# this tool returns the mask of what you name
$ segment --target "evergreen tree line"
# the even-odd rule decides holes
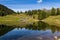
[[[17,14],[24,13],[27,15],[32,16],[36,14],[37,16],[38,14],[38,19],[41,20],[50,16],[55,16],[60,15],[60,8],[53,8],[50,10],[45,9],[41,10],[40,9],[36,10],[31,10],[23,12],[17,12]]]
[[[60,15],[60,8],[53,8],[49,10],[43,9],[44,10],[37,9],[39,10],[30,10],[23,12],[18,12],[20,11],[16,12],[15,12],[12,10],[3,5],[0,4],[0,16],[10,15],[15,14],[20,14],[25,13],[27,15],[32,16],[36,14],[37,16],[38,14],[38,19],[40,20],[46,18],[50,16],[55,16]]]
[[[14,14],[15,12],[7,7],[1,4],[0,5],[0,16],[11,15],[9,14]]]

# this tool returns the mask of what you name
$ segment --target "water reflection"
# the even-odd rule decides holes
[[[57,40],[55,39],[60,38],[60,27],[59,27],[55,25],[50,25],[46,23],[39,21],[40,22],[35,22],[32,24],[27,25],[23,26],[19,26],[18,24],[18,26],[14,26],[4,25],[0,25],[0,40]]]
[[[0,25],[0,36],[5,34],[14,29],[14,27],[4,25]]]

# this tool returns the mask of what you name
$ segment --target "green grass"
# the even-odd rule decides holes
[[[0,24],[11,25],[19,25],[31,23],[36,21],[37,20],[39,19],[33,19],[33,17],[23,14],[18,14],[20,15],[9,15],[1,17],[0,15]]]
[[[60,26],[60,15],[56,16],[51,16],[43,20],[41,20],[49,24],[53,25]]]

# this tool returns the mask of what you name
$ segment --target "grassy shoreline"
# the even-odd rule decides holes
[[[9,15],[1,17],[0,15],[0,24],[9,24],[13,25],[16,24],[14,25],[18,24],[18,25],[22,23],[32,23],[38,21],[39,21],[38,18],[35,19],[31,16],[29,16],[24,14],[21,14],[17,15]],[[60,15],[56,16],[49,16],[49,17],[42,20],[39,20],[42,21],[51,25],[53,25],[60,26]]]
[[[60,26],[60,15],[56,16],[51,16],[47,18],[42,20],[42,21],[52,25]]]
[[[23,14],[18,14],[20,15],[9,15],[1,17],[0,15],[0,24],[4,24],[11,25],[19,25],[22,24],[20,25],[25,24],[32,23],[38,21],[38,19],[34,19],[33,17]]]

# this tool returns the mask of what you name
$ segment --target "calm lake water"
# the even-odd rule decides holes
[[[13,25],[15,26],[4,25],[0,25],[0,40],[55,40],[60,39],[60,27],[59,27],[55,25],[50,25],[46,23],[42,22],[35,22],[37,23],[28,24],[24,26],[19,26]]]

